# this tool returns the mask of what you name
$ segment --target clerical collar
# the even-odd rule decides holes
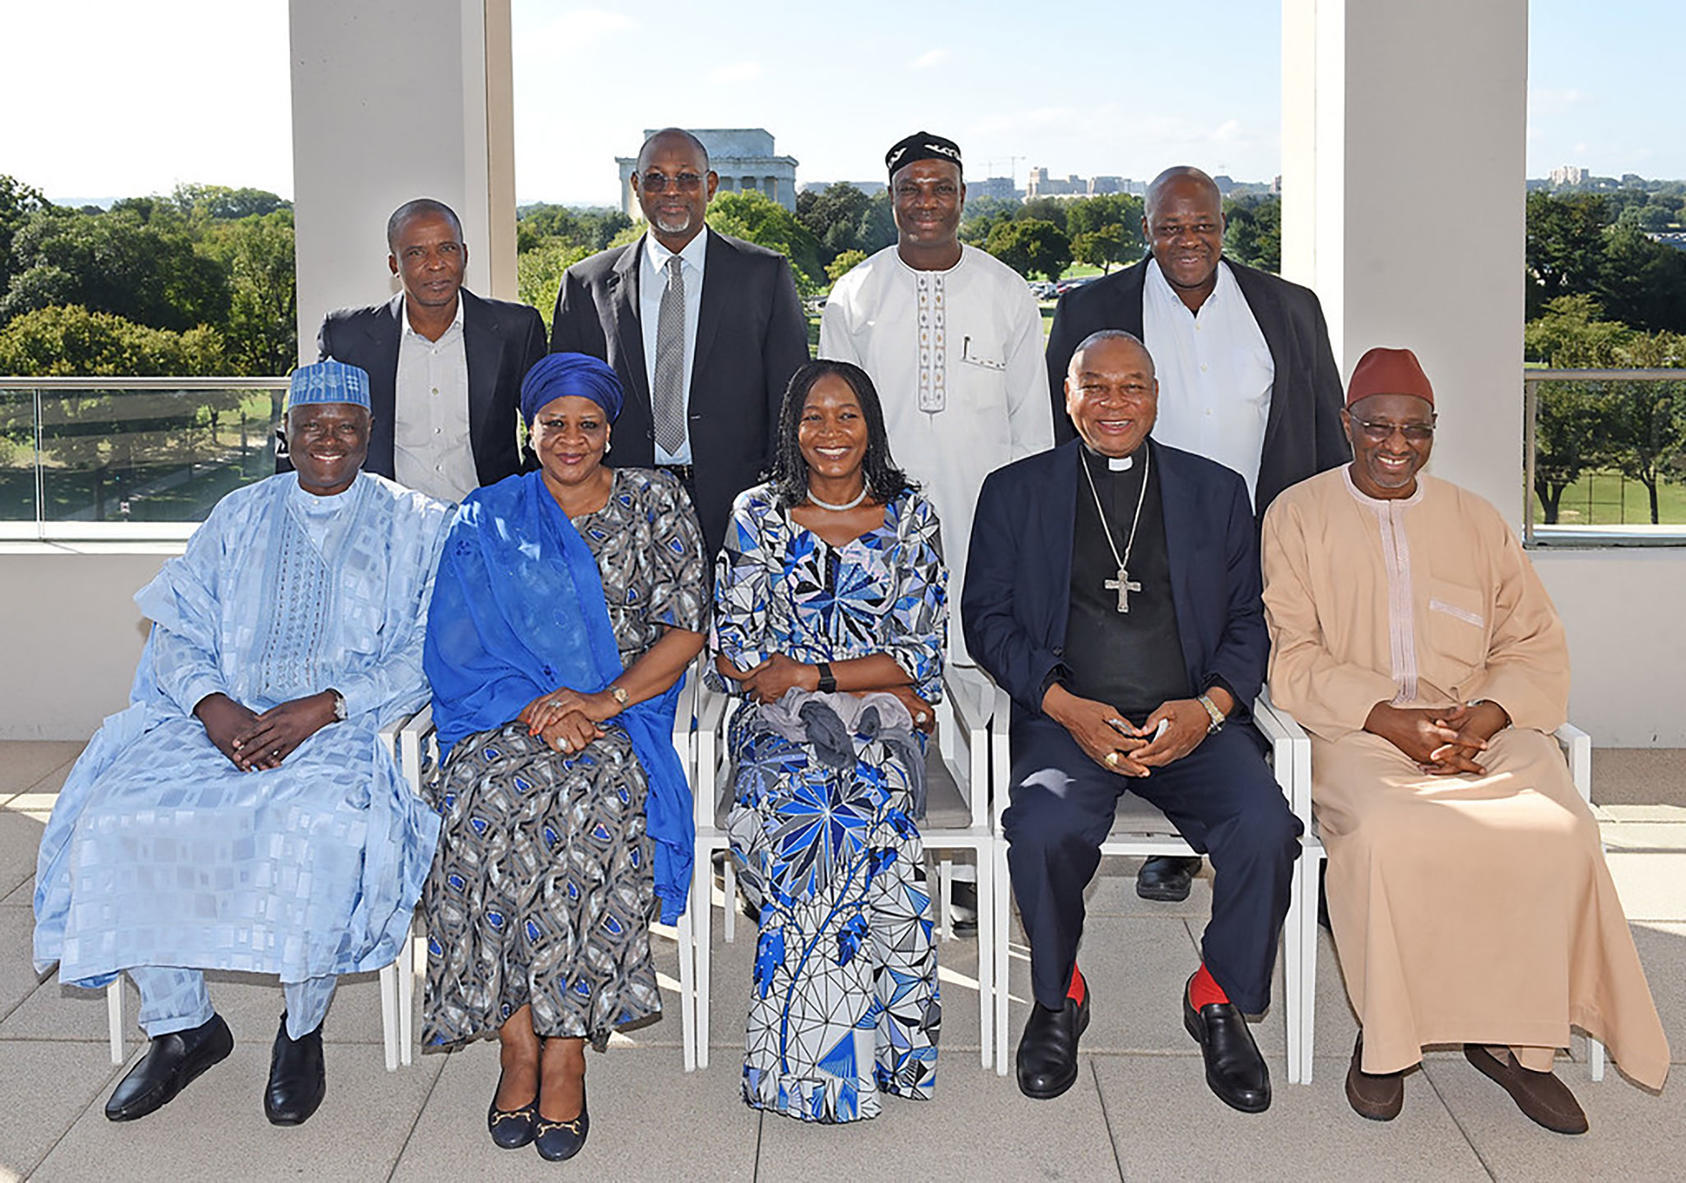
[[[1087,454],[1097,460],[1105,460],[1110,471],[1115,472],[1129,471],[1133,466],[1135,453],[1122,457],[1109,457],[1104,455],[1083,442],[1082,447]]]

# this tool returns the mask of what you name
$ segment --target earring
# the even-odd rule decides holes
[[[606,435],[605,442],[602,455],[606,456],[609,452],[611,448],[611,441],[610,437]]]

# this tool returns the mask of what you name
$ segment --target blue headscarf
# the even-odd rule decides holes
[[[585,693],[600,692],[624,671],[610,621],[599,569],[586,543],[535,471],[474,490],[464,501],[446,539],[435,582],[424,645],[423,665],[433,691],[433,716],[443,756],[463,737],[507,725],[534,698],[563,686]],[[663,694],[626,708],[603,726],[624,729],[647,779],[645,809],[653,850],[653,875],[663,923],[674,923],[684,911],[690,888],[695,836],[691,791],[672,739],[681,680]]]
[[[598,358],[579,353],[553,353],[544,357],[529,370],[521,384],[521,412],[524,420],[530,427],[538,411],[555,399],[570,396],[584,397],[598,404],[612,423],[617,418],[624,403],[624,389],[614,369]]]

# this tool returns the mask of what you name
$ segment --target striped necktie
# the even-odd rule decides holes
[[[674,254],[666,262],[667,281],[660,304],[657,331],[652,408],[654,436],[659,447],[669,456],[676,454],[686,438],[684,392],[685,294],[681,258]]]

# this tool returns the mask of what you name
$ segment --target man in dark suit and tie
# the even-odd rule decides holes
[[[334,311],[326,317],[317,336],[320,355],[360,367],[369,374],[372,421],[366,469],[448,502],[458,502],[474,489],[523,470],[523,457],[518,437],[520,385],[528,369],[546,353],[542,318],[528,305],[480,298],[461,286],[468,256],[458,215],[441,202],[424,198],[406,202],[388,221],[389,268],[402,279],[403,291],[385,304]]]
[[[1311,290],[1222,257],[1224,223],[1221,194],[1208,174],[1187,165],[1163,171],[1148,187],[1142,227],[1152,253],[1140,263],[1067,293],[1058,303],[1046,350],[1058,440],[1071,439],[1071,427],[1061,411],[1063,382],[1075,345],[1096,330],[1115,327],[1139,336],[1153,353],[1162,392],[1155,440],[1214,460],[1243,475],[1258,521],[1278,492],[1319,472],[1347,464],[1352,454],[1339,420],[1345,397],[1318,299]],[[1184,900],[1201,860],[1158,857],[1147,860],[1136,882],[1139,896],[1157,900]]]
[[[1034,1002],[1016,1055],[1020,1089],[1033,1099],[1060,1096],[1076,1078],[1078,1040],[1089,1020],[1089,987],[1075,963],[1085,917],[1084,895],[1123,791],[1134,791],[1168,814],[1194,848],[1210,853],[1215,873],[1211,919],[1183,999],[1185,1026],[1203,1049],[1208,1086],[1227,1104],[1250,1113],[1270,1104],[1269,1076],[1243,1015],[1264,1011],[1301,830],[1263,758],[1264,744],[1248,717],[1266,670],[1267,646],[1253,515],[1242,478],[1212,461],[1150,440],[1159,398],[1153,360],[1137,337],[1106,329],[1078,344],[1063,386],[1078,439],[990,474],[978,500],[961,608],[969,652],[1012,697],[1010,802],[1003,819],[1013,889],[1029,941]]]
[[[551,350],[579,352],[602,358],[614,367],[627,393],[607,463],[666,468],[678,475],[691,494],[710,554],[720,549],[733,498],[758,480],[767,467],[785,389],[793,372],[809,358],[807,325],[787,259],[779,253],[707,230],[703,217],[718,183],[701,141],[682,129],[666,128],[647,137],[631,181],[649,229],[635,244],[603,251],[569,268],[560,284],[552,327]]]

